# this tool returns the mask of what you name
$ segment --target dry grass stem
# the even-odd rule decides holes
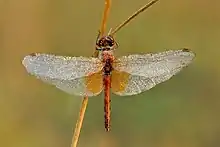
[[[72,140],[72,144],[71,147],[76,147],[78,142],[79,137],[82,125],[84,117],[88,102],[88,98],[86,95],[83,99],[79,114],[79,117],[77,121],[74,133]]]
[[[116,28],[112,30],[110,34],[111,35],[113,35],[123,27],[131,21],[131,20],[142,12],[143,12],[152,5],[158,1],[160,0],[153,0],[151,1],[136,11],[129,17],[124,21],[122,23],[115,27]]]

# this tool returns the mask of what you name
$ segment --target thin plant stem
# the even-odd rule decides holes
[[[85,96],[83,99],[79,114],[79,115],[76,125],[73,136],[72,141],[71,147],[77,147],[77,144],[79,139],[80,133],[82,126],[84,117],[88,102],[88,96]],[[111,0],[105,0],[105,7],[103,15],[103,18],[101,23],[100,32],[99,30],[100,35],[103,35],[105,31],[106,27],[106,24],[109,13],[110,8],[111,4]],[[98,53],[99,52],[95,51],[93,57],[98,57]]]
[[[134,19],[132,18],[134,18],[142,12],[143,12],[152,5],[158,1],[160,0],[153,0],[151,1],[136,11],[129,17],[124,21],[113,29],[110,34],[112,36],[118,31],[132,20]]]
[[[111,5],[111,0],[105,0],[105,6],[103,14],[103,16],[100,29],[100,34],[102,37],[105,32],[106,28],[107,18],[108,18]]]
[[[84,117],[88,102],[88,96],[85,96],[83,99],[79,114],[79,115],[76,125],[74,133],[72,140],[72,144],[71,147],[76,147],[78,142],[79,137],[82,125]]]

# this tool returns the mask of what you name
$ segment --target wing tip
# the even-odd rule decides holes
[[[196,55],[193,51],[187,48],[183,48],[182,50],[181,48],[181,51],[187,53],[191,53],[194,57]]]
[[[191,52],[191,50],[187,48],[183,48],[182,51],[185,52]]]
[[[35,57],[39,54],[35,53],[32,53],[27,55],[23,58],[22,63],[22,65],[26,67],[26,69],[29,63],[31,58]]]
[[[25,66],[26,67],[28,59],[29,59],[29,55],[28,55],[24,57],[22,61],[23,66]]]
[[[185,48],[181,49],[181,51],[182,53],[186,53],[186,55],[191,57],[191,61],[192,60],[195,58],[196,54],[196,53],[192,51],[193,50],[186,48]]]

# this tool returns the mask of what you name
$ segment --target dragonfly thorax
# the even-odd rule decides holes
[[[102,62],[104,66],[103,67],[103,74],[106,75],[110,75],[112,70],[113,70],[113,69],[112,65],[114,61],[114,57],[112,49],[111,51],[101,51],[99,55],[99,57]]]
[[[102,54],[102,61],[104,64],[103,71],[104,75],[110,75],[113,69],[112,65],[114,60],[114,56],[110,53],[112,51],[103,51]]]

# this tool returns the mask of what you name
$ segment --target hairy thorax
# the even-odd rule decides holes
[[[114,59],[113,52],[111,51],[102,51],[101,56],[100,57],[104,65],[103,70],[103,74],[106,75],[110,75],[112,70],[113,70],[112,64],[113,64]]]

